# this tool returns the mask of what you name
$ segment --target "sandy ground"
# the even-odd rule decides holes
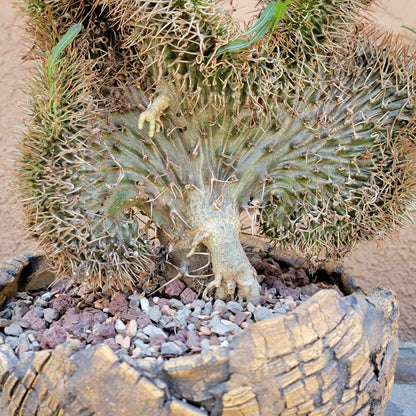
[[[24,70],[21,57],[24,53],[22,34],[18,27],[20,22],[10,0],[0,0],[0,161],[0,263],[16,255],[35,248],[37,243],[25,237],[19,226],[21,215],[12,195],[8,192],[13,174],[15,148],[18,138],[18,128],[22,125],[23,111],[22,107],[23,99],[22,87],[28,74]],[[346,261],[346,267],[364,287],[370,288],[380,284],[395,289],[401,303],[401,339],[416,341],[416,306],[414,300],[416,296],[415,282],[416,270],[416,227],[408,227],[393,241],[387,241],[383,248],[373,243],[360,244]],[[416,36],[402,28],[401,24],[416,28],[416,0],[382,0],[378,11],[374,13],[374,18],[386,30],[392,30],[397,33],[401,33],[408,43],[416,47]],[[240,19],[248,17],[257,0],[234,0],[234,4],[239,10]]]

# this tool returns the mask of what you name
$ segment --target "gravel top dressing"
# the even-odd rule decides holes
[[[310,283],[310,279],[304,270],[291,267],[283,268],[272,258],[262,258],[254,264],[262,280],[261,299],[259,304],[234,301],[205,301],[194,291],[179,280],[175,280],[166,286],[162,295],[149,297],[136,293],[116,293],[110,296],[103,293],[101,297],[86,296],[79,287],[64,287],[68,282],[63,281],[46,290],[34,292],[19,292],[14,300],[8,303],[0,313],[0,342],[11,346],[19,358],[42,349],[51,349],[71,338],[79,339],[86,349],[100,343],[108,344],[120,357],[127,355],[139,358],[151,357],[162,359],[198,353],[205,353],[216,347],[228,346],[229,338],[256,322],[272,317],[288,313],[323,287],[333,287],[323,283]]]

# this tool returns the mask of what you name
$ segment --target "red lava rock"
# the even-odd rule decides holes
[[[251,263],[256,270],[258,274],[261,274],[267,276],[273,276],[277,277],[281,275],[282,271],[280,266],[274,259],[270,258],[264,258],[260,259],[254,259]]]
[[[283,282],[279,281],[274,281],[273,285],[277,290],[282,297],[290,296],[295,300],[299,300],[300,298],[300,291],[297,289],[290,288],[286,286]]]
[[[288,286],[292,288],[301,287],[306,285],[309,284],[309,279],[305,271],[306,270],[300,269],[290,268],[287,272],[281,275],[280,277],[284,283]]]
[[[101,323],[107,319],[107,315],[101,311],[87,310],[80,310],[76,308],[69,308],[66,312],[60,319],[52,324],[51,327],[55,327],[55,326],[64,328],[67,332],[77,337],[84,338],[88,338],[88,333],[87,335],[86,330],[91,330],[96,323]]]
[[[310,282],[309,283],[309,278],[307,275],[306,271],[303,269],[297,269],[296,272],[296,276],[295,280],[296,286],[301,287],[308,285]]]
[[[179,296],[186,286],[183,282],[177,279],[168,284],[165,288],[165,292],[168,296],[172,297]]]
[[[186,340],[185,345],[189,348],[196,348],[200,347],[200,338],[197,332],[198,331],[187,331],[186,334]]]
[[[64,313],[69,309],[75,306],[77,302],[77,300],[69,295],[67,294],[62,294],[58,296],[56,296],[53,300],[53,309],[57,310],[60,314]]]
[[[109,311],[112,315],[118,315],[125,314],[128,312],[129,308],[129,303],[127,297],[121,293],[116,293],[110,302],[108,307]]]
[[[173,334],[169,336],[169,341],[180,341],[184,343],[185,344],[187,336],[187,332],[185,329],[181,329],[175,334]]]
[[[149,345],[152,346],[159,345],[163,344],[166,340],[166,338],[162,335],[153,335],[149,340]]]
[[[137,327],[140,329],[142,329],[149,325],[152,325],[152,322],[149,316],[144,312],[143,312],[137,317],[136,321],[137,323]]]
[[[180,299],[185,305],[188,304],[192,303],[193,301],[197,299],[198,295],[193,290],[188,287],[180,294]]]
[[[59,326],[54,326],[44,332],[40,344],[43,349],[54,348],[58,345],[61,344],[66,341],[67,337],[67,332],[63,327]]]
[[[95,330],[94,330],[93,334],[98,338],[103,338],[105,339],[110,338],[114,338],[116,334],[116,332],[115,327],[113,322],[104,322]]]
[[[247,316],[247,315],[244,311],[240,311],[239,313],[238,311],[234,318],[234,323],[239,326],[246,320]]]
[[[37,331],[41,330],[45,328],[45,323],[33,309],[31,310],[30,310],[23,316],[22,320],[25,322],[29,323],[31,329]]]
[[[118,344],[117,343],[114,338],[108,338],[103,341],[103,343],[107,345],[114,351],[116,351],[120,349],[120,345]]]
[[[209,339],[210,339],[210,344],[214,346],[219,346],[221,345],[221,341],[219,340],[218,336],[213,334],[214,335],[211,335]]]
[[[165,305],[169,305],[169,299],[165,298],[160,298],[158,302],[157,301],[158,306],[162,309]]]

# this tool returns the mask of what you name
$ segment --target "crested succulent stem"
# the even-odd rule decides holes
[[[97,1],[19,0],[28,18],[28,29],[34,45],[29,54],[37,63],[30,78],[27,127],[21,145],[18,186],[27,216],[27,227],[40,242],[59,269],[59,277],[73,273],[93,288],[104,286],[137,290],[147,282],[160,284],[152,244],[162,243],[169,251],[169,264],[186,279],[207,277],[206,250],[201,255],[200,244],[209,250],[214,280],[205,287],[205,297],[213,291],[218,299],[236,294],[249,302],[259,298],[259,283],[239,241],[241,211],[253,212],[253,228],[267,235],[279,248],[300,251],[307,256],[325,251],[328,258],[345,254],[359,241],[383,236],[410,220],[416,187],[416,71],[413,56],[389,35],[383,35],[363,24],[361,15],[370,1],[364,0],[289,1],[276,4],[288,8],[275,31],[278,14],[270,14],[272,2],[262,2],[267,10],[253,27],[261,35],[265,27],[271,29],[268,42],[252,42],[241,49],[231,40],[241,38],[241,28],[233,22],[227,0],[139,0]],[[160,238],[148,238],[149,223]],[[84,29],[75,37],[81,21]],[[70,39],[72,45],[61,54]]]
[[[260,296],[259,287],[255,270],[251,265],[241,245],[239,237],[240,227],[238,208],[230,201],[226,201],[219,207],[210,204],[204,197],[194,193],[190,199],[190,217],[192,221],[192,227],[196,233],[189,257],[200,242],[207,247],[211,255],[212,267],[215,278],[205,289],[203,296],[207,298],[211,290],[215,289],[215,298],[224,299],[233,295],[237,285],[238,291],[238,297],[252,302],[258,300]]]

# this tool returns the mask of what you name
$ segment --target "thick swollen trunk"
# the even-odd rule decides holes
[[[191,253],[201,243],[208,247],[211,257],[214,279],[207,287],[203,293],[206,298],[210,291],[215,289],[215,298],[222,299],[233,296],[236,288],[238,297],[251,302],[257,301],[260,297],[259,286],[254,269],[251,265],[243,249],[239,238],[240,226],[238,209],[235,204],[224,201],[220,207],[209,203],[205,198],[194,194],[191,199],[191,205],[190,217],[192,221],[192,227],[196,232]]]

